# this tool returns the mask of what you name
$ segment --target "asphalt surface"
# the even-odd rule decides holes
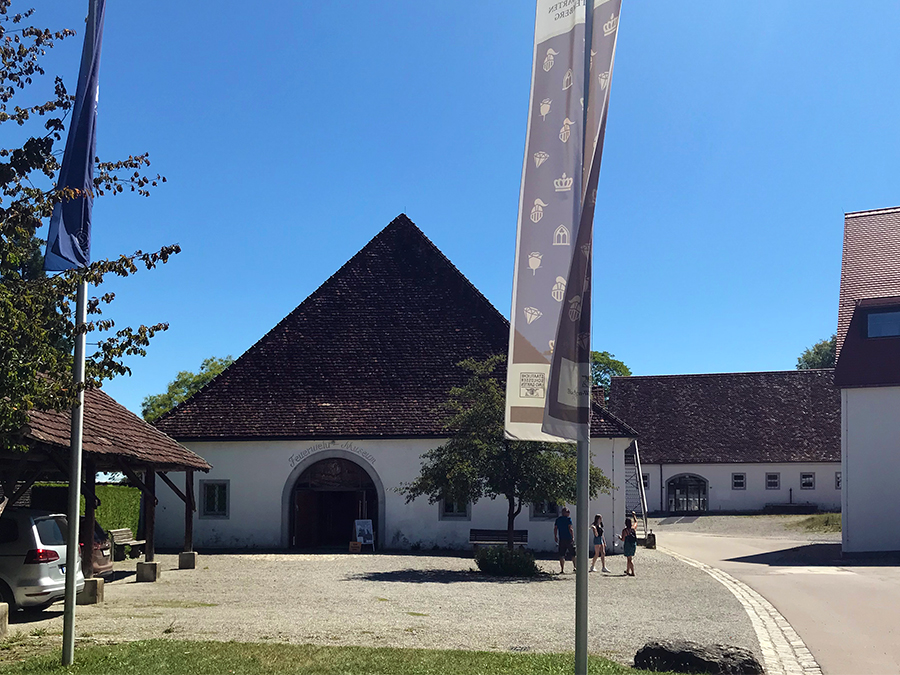
[[[774,605],[801,637],[826,675],[900,674],[900,564],[895,560],[854,561],[841,559],[839,535],[796,535],[761,519],[743,529],[732,521],[724,533],[710,521],[694,527],[700,531],[692,531],[692,523],[656,522],[655,528],[660,546],[724,571],[750,586]]]

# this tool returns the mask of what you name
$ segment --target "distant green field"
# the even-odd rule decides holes
[[[842,532],[842,513],[817,513],[790,524],[790,527],[811,532],[825,533]]]

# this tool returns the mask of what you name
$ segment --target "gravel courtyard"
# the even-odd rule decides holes
[[[77,634],[84,642],[105,642],[167,637],[204,640],[271,641],[317,644],[530,651],[572,651],[575,575],[546,575],[533,580],[494,581],[475,572],[472,558],[434,555],[249,553],[200,556],[198,570],[178,571],[176,556],[158,555],[164,571],[158,583],[135,583],[133,560],[117,564],[119,579],[105,585],[105,605],[78,607]],[[593,573],[589,577],[591,615],[589,649],[627,664],[648,638],[680,638],[742,646],[760,652],[749,618],[734,597],[711,577],[658,551],[639,549],[636,559],[636,578],[624,577],[624,557],[607,558],[612,575]],[[45,640],[59,640],[62,628],[62,605],[57,604],[39,622],[19,615],[10,630],[43,635]],[[540,561],[546,572],[558,571],[558,561]]]

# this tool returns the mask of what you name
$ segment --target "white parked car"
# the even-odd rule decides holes
[[[39,610],[65,598],[65,584],[67,519],[65,515],[30,509],[7,507],[0,515],[0,601],[7,603],[12,612],[19,608]],[[85,585],[79,556],[79,562],[76,572],[76,588],[79,593]]]

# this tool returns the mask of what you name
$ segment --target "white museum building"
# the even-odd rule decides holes
[[[506,530],[506,504],[502,499],[460,505],[447,500],[432,504],[424,497],[408,503],[396,488],[417,478],[422,454],[448,440],[446,402],[450,388],[464,384],[470,374],[457,364],[466,359],[507,353],[509,323],[404,214],[400,215],[295,309],[212,382],[156,422],[157,427],[213,465],[194,485],[198,499],[194,535],[196,547],[211,549],[306,549],[347,546],[354,537],[355,520],[372,520],[376,548],[467,548],[472,529]],[[632,428],[598,405],[594,405],[591,447],[594,461],[619,488],[592,500],[590,512],[602,514],[609,530],[621,526],[625,516],[626,450],[636,435]],[[557,504],[525,505],[516,520],[516,530],[526,530],[529,548],[553,549],[553,525]],[[184,509],[176,498],[162,492],[155,516],[158,547],[178,547],[183,531]]]

